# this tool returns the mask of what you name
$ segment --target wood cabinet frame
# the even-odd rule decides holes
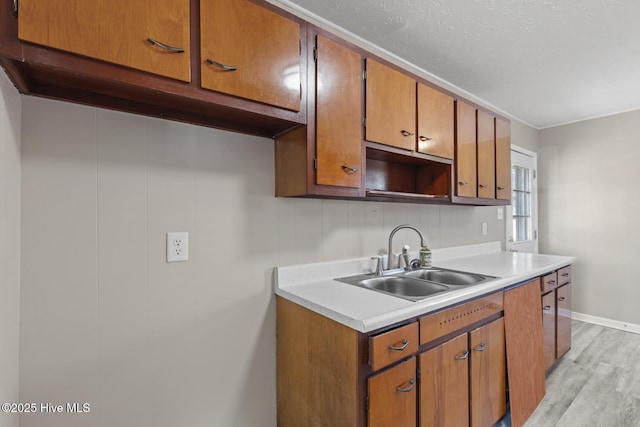
[[[328,197],[345,198],[364,198],[364,185],[356,188],[322,185],[317,184],[315,164],[317,151],[316,138],[316,102],[315,97],[316,83],[316,77],[313,45],[314,47],[318,35],[342,45],[351,50],[361,55],[364,61],[365,51],[317,27],[308,25],[305,51],[307,56],[306,61],[309,64],[305,89],[302,91],[308,94],[305,109],[308,115],[308,120],[305,126],[301,126],[289,131],[283,132],[275,137],[276,189],[276,196]],[[362,163],[360,172],[362,176],[362,184],[366,173],[365,152],[365,147],[362,143],[361,150]],[[364,113],[364,82],[360,81],[362,89],[360,100],[361,109]]]
[[[400,358],[390,361],[374,370],[371,362],[372,338],[380,338],[384,341],[388,335],[402,328],[415,338],[419,321],[426,316],[415,317],[368,333],[361,333],[300,306],[281,297],[277,297],[277,329],[278,423],[279,427],[316,425],[313,415],[323,414],[326,418],[321,421],[323,425],[352,425],[356,427],[366,427],[370,409],[369,394],[369,380],[411,360],[417,363],[420,355],[461,334],[467,334],[502,317],[502,293],[499,291],[472,301],[483,301],[481,306],[499,304],[495,310],[488,310],[486,315],[477,316],[454,330],[443,332],[439,337],[414,347]],[[453,307],[453,315],[464,308],[476,312],[481,308],[477,303],[469,307],[467,301]],[[417,383],[416,406],[420,403],[419,387]],[[420,417],[418,408],[416,416],[416,427]]]
[[[190,41],[191,51],[191,82],[187,83],[45,47],[20,41],[17,37],[17,20],[9,3],[4,1],[0,7],[0,63],[20,93],[51,98],[178,121],[267,137],[271,137],[306,122],[306,91],[302,91],[301,110],[297,112],[271,106],[200,88],[199,70],[201,66],[199,20],[199,0],[192,0],[190,13],[191,29]],[[307,22],[262,0],[251,0],[262,7],[276,12],[300,24],[302,40],[306,38]],[[307,55],[306,43],[301,44],[301,83],[306,86]]]

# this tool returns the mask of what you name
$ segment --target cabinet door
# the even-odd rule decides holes
[[[200,1],[201,47],[202,75],[200,84],[204,88],[296,111],[300,109],[301,86],[300,71],[300,27],[298,23],[247,0]]]
[[[504,337],[504,319],[500,318],[469,333],[471,357],[470,356],[471,422],[471,427],[493,426],[506,412],[506,363]]]
[[[317,184],[324,185],[360,188],[362,179],[362,89],[362,60],[359,54],[339,44],[319,35],[317,36],[316,55],[317,59],[316,90],[316,153],[317,161],[316,180]]]
[[[495,176],[496,172],[495,167],[495,132],[494,117],[482,110],[477,110],[477,146],[478,190],[478,197],[485,198],[495,198]]]
[[[456,187],[456,195],[464,197],[477,197],[476,164],[476,109],[467,103],[457,100],[456,105],[456,153],[455,155],[457,184]]]
[[[557,332],[556,353],[556,357],[559,358],[565,354],[571,347],[571,282],[556,289],[557,303]]]
[[[511,200],[511,129],[510,122],[497,118],[495,119],[496,140],[496,198],[503,200]]]
[[[454,151],[454,101],[452,97],[438,90],[418,82],[418,151],[422,153],[429,154],[445,158],[453,159]]]
[[[513,427],[521,427],[529,417],[545,395],[545,375],[543,345],[542,318],[540,306],[540,279],[535,279],[525,284],[509,290],[504,293],[504,316],[510,405]]]
[[[18,17],[19,38],[23,40],[169,77],[190,82],[190,0],[157,0],[152,3],[142,0],[94,0],[90,1],[78,0],[20,0],[20,11]],[[149,38],[165,45],[150,43]]]
[[[373,60],[367,58],[366,63],[367,72],[366,87],[366,140],[410,150],[416,150],[416,83],[414,79],[403,73]]]
[[[542,317],[543,325],[544,347],[544,358],[545,370],[548,370],[554,363],[556,359],[556,291],[552,291],[542,296]]]
[[[416,427],[416,401],[417,397],[416,382],[416,359],[414,357],[384,372],[371,377],[368,382],[369,396],[368,427]]]
[[[468,385],[469,377],[469,352],[467,334],[465,333],[420,355],[420,427],[467,427],[469,423],[469,389]]]

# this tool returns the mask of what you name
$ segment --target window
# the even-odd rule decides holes
[[[513,236],[514,242],[524,242],[532,240],[532,220],[531,216],[532,202],[531,182],[532,180],[532,170],[524,167],[514,165],[512,168],[512,182],[513,188],[512,192],[513,222]]]

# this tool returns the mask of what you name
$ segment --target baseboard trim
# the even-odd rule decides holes
[[[636,334],[640,334],[640,325],[627,322],[623,322],[615,320],[594,316],[575,312],[572,313],[572,318],[576,320],[607,327],[634,333]]]

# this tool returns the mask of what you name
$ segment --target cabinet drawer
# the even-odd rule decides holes
[[[558,277],[558,286],[562,286],[563,285],[571,282],[571,266],[568,266],[561,269],[559,269],[557,273]]]
[[[557,288],[558,276],[556,272],[553,272],[542,277],[541,280],[541,293],[545,293]]]
[[[501,291],[433,314],[420,318],[420,344],[424,344],[438,338],[465,327],[499,312],[503,311],[503,292]]]
[[[408,325],[403,326],[370,338],[370,364],[374,372],[382,368],[406,357],[416,352],[418,348],[418,323],[414,322]]]
[[[417,413],[416,358],[414,357],[382,373],[370,377],[368,381],[369,397],[368,427],[409,426],[415,426]]]

